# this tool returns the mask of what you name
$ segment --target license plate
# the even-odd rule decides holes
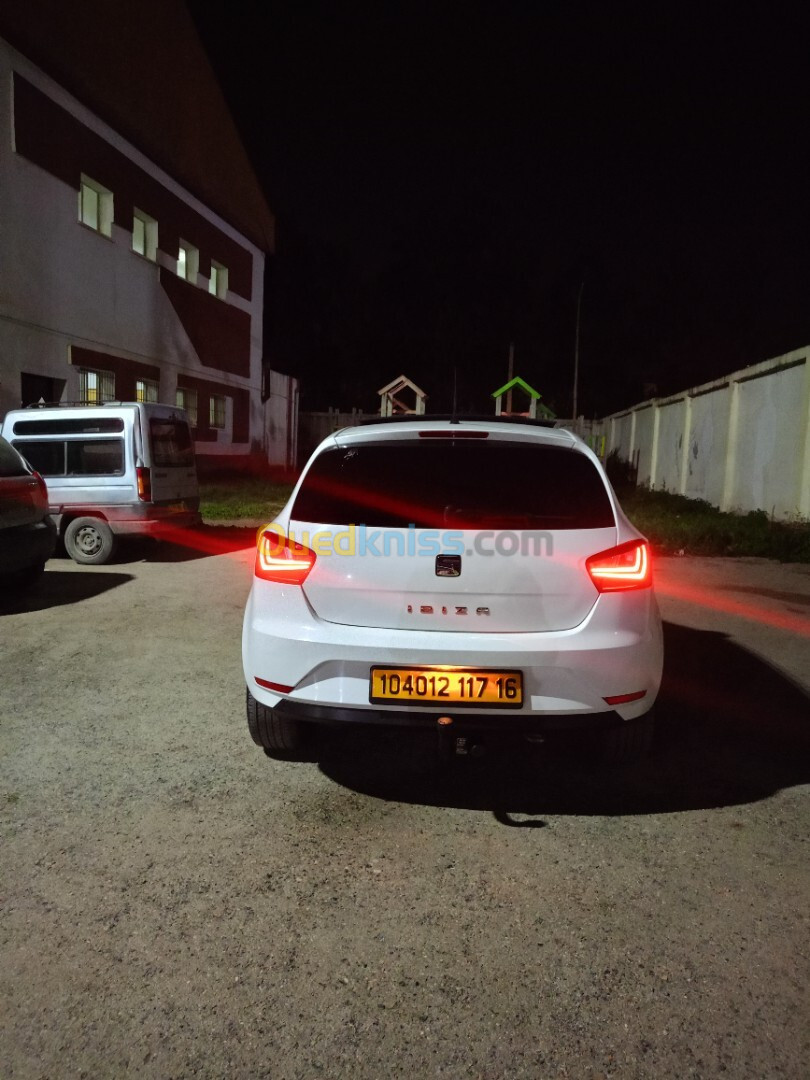
[[[514,670],[467,669],[444,667],[371,667],[369,703],[393,703],[420,706],[484,707],[489,708],[520,708],[523,703],[522,672]]]

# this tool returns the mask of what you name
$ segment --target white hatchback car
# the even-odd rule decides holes
[[[316,448],[281,515],[259,533],[254,575],[242,630],[249,730],[255,742],[273,754],[300,753],[314,724],[435,725],[444,745],[463,753],[473,732],[518,734],[539,742],[551,733],[590,726],[609,757],[634,756],[648,747],[663,661],[661,619],[653,590],[649,545],[625,517],[596,455],[573,433],[528,421],[410,417],[337,431]]]

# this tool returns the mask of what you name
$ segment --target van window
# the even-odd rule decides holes
[[[115,433],[124,431],[124,420],[119,417],[111,417],[89,416],[91,417],[26,420],[17,420],[14,424],[14,433],[18,435],[39,435]]]
[[[348,446],[325,450],[315,459],[296,498],[291,515],[295,521],[376,527],[444,527],[454,529],[583,529],[613,526],[615,522],[607,490],[596,468],[584,454],[568,448],[503,441],[431,439]]]
[[[124,445],[122,439],[97,440],[76,440],[67,442],[67,475],[122,475],[124,471]]]
[[[152,448],[152,464],[158,467],[191,467],[195,464],[194,452],[189,425],[184,421],[151,417],[149,422]]]
[[[122,439],[89,439],[81,440],[15,441],[14,446],[42,476],[73,476],[124,475],[124,444]]]

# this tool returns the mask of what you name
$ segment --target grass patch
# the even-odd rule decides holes
[[[624,512],[633,523],[651,542],[656,549],[666,554],[684,553],[693,555],[762,557],[785,562],[810,562],[810,521],[789,522],[771,520],[764,511],[736,514],[723,512],[706,502],[666,492],[639,488],[619,495]]]
[[[210,521],[222,521],[240,519],[260,519],[266,522],[273,520],[284,506],[292,490],[293,485],[272,482],[262,478],[237,478],[200,483],[200,510],[204,519]]]

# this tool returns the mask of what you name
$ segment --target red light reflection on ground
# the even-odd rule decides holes
[[[199,529],[174,527],[165,525],[155,534],[159,540],[197,551],[205,555],[215,555],[231,554],[255,548],[256,531],[252,529],[224,529],[219,531],[214,527]]]
[[[709,608],[715,611],[737,616],[800,635],[810,637],[810,619],[801,615],[773,610],[763,605],[750,602],[745,602],[727,597],[710,588],[697,585],[687,585],[665,581],[658,578],[655,582],[655,590],[659,595],[697,605]]]

